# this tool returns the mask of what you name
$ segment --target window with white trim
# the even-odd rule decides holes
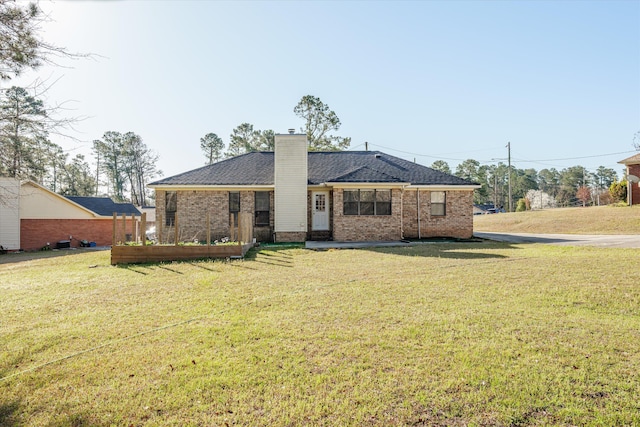
[[[344,190],[343,195],[343,215],[374,215],[378,216],[383,215],[391,215],[391,190],[366,190]]]
[[[431,209],[431,216],[446,216],[446,193],[443,191],[433,191],[430,193]]]

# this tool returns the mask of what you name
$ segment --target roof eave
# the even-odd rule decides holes
[[[247,190],[256,190],[265,189],[269,190],[274,188],[274,184],[254,184],[250,185],[234,184],[227,184],[223,185],[217,184],[150,184],[146,186],[151,189],[158,190],[178,191],[181,190],[218,190],[222,191]]]
[[[618,164],[622,164],[626,166],[635,165],[640,164],[640,154],[636,154],[632,156],[624,159],[617,162]]]
[[[323,185],[339,188],[363,188],[368,187],[383,188],[387,187],[392,188],[397,188],[406,187],[412,184],[408,182],[327,182]]]
[[[473,190],[481,188],[482,186],[478,184],[464,184],[460,185],[452,184],[413,184],[405,188],[410,189],[427,189],[436,191],[443,190]]]

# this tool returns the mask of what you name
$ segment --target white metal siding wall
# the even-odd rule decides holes
[[[274,179],[275,183],[274,206],[274,232],[307,232],[307,185],[308,181],[307,160],[307,144],[306,135],[275,135],[275,162]]]
[[[20,248],[20,182],[12,178],[0,178],[0,245],[7,249],[16,250]]]
[[[21,219],[89,219],[96,217],[88,211],[74,204],[64,197],[38,187],[26,181],[21,188],[20,213]]]

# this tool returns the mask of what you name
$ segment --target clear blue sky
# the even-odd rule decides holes
[[[496,1],[328,2],[85,1],[81,2],[43,1],[39,4],[54,20],[43,27],[43,39],[72,51],[97,54],[94,60],[61,61],[70,68],[44,68],[26,75],[18,83],[40,78],[59,79],[48,94],[49,103],[73,100],[71,115],[91,117],[77,124],[79,142],[53,138],[71,153],[90,153],[91,142],[109,130],[138,133],[160,156],[159,166],[165,177],[204,165],[198,139],[210,131],[219,134],[227,144],[232,129],[244,122],[280,133],[304,125],[292,110],[303,95],[317,96],[335,111],[343,123],[338,135],[352,137],[352,149],[363,149],[366,140],[371,148],[428,165],[439,158],[447,161],[453,169],[462,159],[473,158],[483,162],[507,158],[506,144],[511,141],[513,163],[516,168],[563,168],[579,164],[594,170],[599,165],[623,170],[616,162],[633,154],[632,137],[640,128],[640,1]]]

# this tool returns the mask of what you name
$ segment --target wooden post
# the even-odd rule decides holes
[[[178,214],[179,213],[175,212],[174,221],[174,232],[175,242],[175,246],[178,246]]]
[[[146,212],[143,212],[141,217],[140,236],[142,242],[142,246],[146,246]]]
[[[155,222],[156,224],[156,238],[158,242],[158,244],[162,244],[163,238],[162,231],[163,233],[163,218],[161,214],[159,216],[157,213]]]
[[[122,238],[121,242],[124,243],[126,242],[126,215],[124,212],[122,215],[122,223],[123,221],[122,228]]]
[[[137,232],[136,228],[137,222],[134,214],[132,212],[131,217],[131,221],[132,241],[136,242],[137,244]]]
[[[117,222],[117,214],[115,211],[113,214],[113,224],[112,243],[112,247],[117,245],[116,244],[117,240],[116,241]]]
[[[210,228],[210,212],[207,212],[207,246],[210,246],[210,235],[211,237]]]

